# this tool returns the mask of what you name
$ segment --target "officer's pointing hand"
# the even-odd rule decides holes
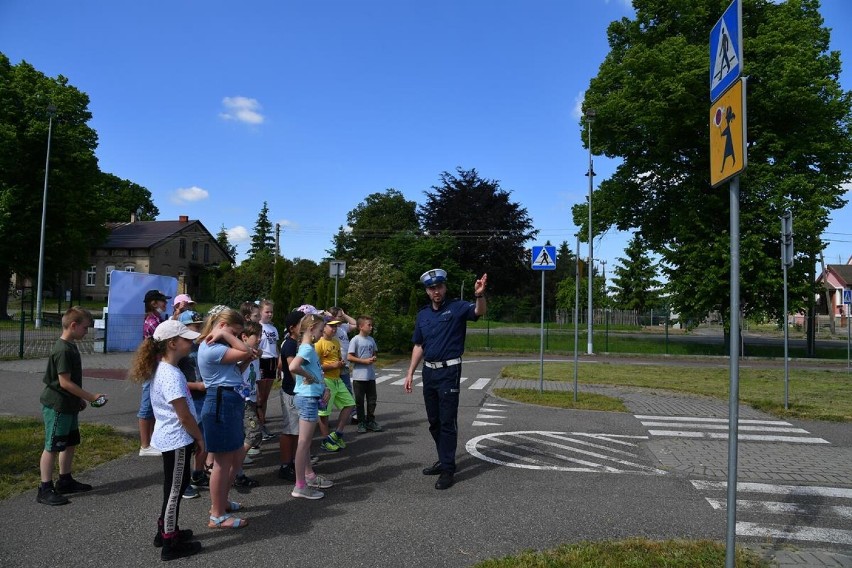
[[[481,278],[475,281],[474,286],[474,294],[479,295],[484,294],[486,289],[487,283],[487,273],[484,273]]]

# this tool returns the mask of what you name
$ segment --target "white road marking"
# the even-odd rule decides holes
[[[636,454],[604,445],[593,443],[580,438],[589,437],[599,441],[608,439],[604,435],[585,433],[544,432],[540,431],[519,431],[483,435],[468,441],[466,445],[467,451],[476,457],[492,463],[518,468],[563,471],[589,471],[609,473],[627,473],[665,475],[667,472],[622,458],[622,457],[639,458]],[[579,468],[550,463],[554,460],[574,463],[587,467]],[[532,441],[534,445],[517,443],[516,439]],[[510,451],[511,449],[524,450],[528,455],[523,455]],[[636,446],[622,440],[616,440],[621,445],[626,444]],[[553,441],[553,438],[573,445],[564,444]],[[502,457],[513,458],[506,462]],[[505,449],[495,446],[510,446]],[[644,440],[648,437],[636,437]],[[591,449],[583,449],[576,446],[580,446]],[[555,448],[549,451],[546,447]],[[578,454],[583,457],[574,457]]]
[[[501,423],[489,422],[482,421],[478,420],[475,420],[472,424],[472,426],[478,427],[485,426],[498,426],[502,425]]]
[[[738,431],[792,433],[809,434],[809,431],[801,428],[791,427],[777,427],[750,425],[738,425]],[[643,421],[641,425],[652,427],[672,427],[676,428],[685,426],[684,424],[675,422],[660,422],[662,421],[647,422]],[[709,430],[727,430],[729,426],[726,424],[705,424],[691,424],[690,427]]]
[[[683,416],[662,416],[640,415],[634,415],[638,420],[657,420],[691,422],[727,423],[730,421],[726,418],[693,417]],[[792,426],[789,422],[770,420],[758,420],[740,419],[737,424],[754,424],[777,425]]]
[[[480,378],[472,384],[469,388],[473,390],[480,390],[484,388],[491,380],[490,378]]]
[[[795,496],[810,496],[852,499],[852,489],[826,486],[811,486],[781,485],[745,482],[737,482],[737,493],[762,493]],[[692,485],[699,490],[727,490],[727,481],[691,480]]]
[[[738,512],[749,512],[773,514],[788,514],[802,516],[823,516],[827,514],[847,519],[852,519],[852,507],[837,505],[819,505],[808,503],[795,503],[771,501],[762,501],[737,499],[736,503]],[[717,510],[727,510],[727,504],[726,499],[705,498],[711,507]]]
[[[376,381],[376,385],[381,383],[397,377],[397,375],[395,374],[390,374],[388,375],[382,375],[377,377],[375,383]]]
[[[852,545],[852,531],[837,529],[814,527],[796,527],[772,525],[761,525],[750,522],[736,522],[736,534],[740,536],[747,536],[791,540],[822,542],[828,542],[846,545]]]
[[[821,438],[785,436],[738,434],[738,440],[743,441],[755,441],[780,442],[818,444],[829,444],[829,442]],[[650,434],[655,436],[672,437],[704,438],[725,440],[729,438],[727,433],[702,432],[686,431],[660,430],[649,430]]]

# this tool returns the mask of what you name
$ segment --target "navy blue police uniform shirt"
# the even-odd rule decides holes
[[[424,360],[428,362],[439,362],[457,358],[463,355],[467,321],[475,321],[479,319],[475,312],[475,304],[456,299],[443,302],[439,309],[435,310],[430,303],[421,309],[417,314],[412,342],[424,348]]]

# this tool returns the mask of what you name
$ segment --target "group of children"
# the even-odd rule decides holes
[[[201,544],[192,540],[192,531],[177,527],[181,498],[196,498],[199,488],[209,486],[211,501],[209,528],[242,528],[249,522],[234,515],[243,505],[229,499],[229,487],[254,487],[259,484],[244,474],[241,466],[259,452],[260,442],[273,438],[266,426],[266,408],[273,381],[281,375],[282,432],[279,438],[280,478],[296,483],[290,495],[297,498],[320,499],[333,482],[315,473],[310,448],[317,423],[324,437],[320,446],[333,453],[346,447],[343,434],[357,403],[358,433],[383,430],[375,420],[376,395],[374,366],[377,349],[372,334],[373,321],[366,315],[354,320],[340,310],[321,312],[309,305],[287,314],[287,332],[279,348],[277,331],[272,323],[273,302],[244,303],[241,312],[222,305],[212,308],[205,319],[190,309],[158,324],[139,346],[130,368],[129,378],[148,387],[154,422],[150,445],[161,453],[164,466],[163,496],[154,544],[160,548],[163,561],[192,555],[201,550]],[[46,432],[37,500],[50,506],[68,503],[64,494],[91,490],[91,486],[74,480],[70,473],[74,450],[80,441],[77,415],[88,403],[102,407],[107,396],[82,390],[82,363],[74,341],[84,338],[93,320],[89,311],[74,306],[63,317],[63,333],[51,353],[44,379],[45,388],[41,398]],[[335,429],[330,431],[327,418],[335,407],[341,409]],[[57,455],[61,477],[54,487],[52,477]],[[347,356],[353,367],[354,397],[349,382]],[[349,342],[348,327],[355,324],[359,333]],[[345,349],[338,338],[341,330],[347,344]]]

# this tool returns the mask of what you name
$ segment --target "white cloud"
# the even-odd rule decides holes
[[[298,229],[299,225],[295,222],[287,219],[281,219],[276,222],[280,225],[283,230],[289,230]]]
[[[265,118],[260,112],[261,106],[257,99],[239,96],[234,97],[224,97],[222,103],[225,109],[218,115],[225,120],[233,120],[249,124],[255,125],[263,123]]]
[[[606,5],[611,3],[611,2],[615,3],[619,3],[624,7],[628,9],[633,9],[633,1],[631,0],[605,0]]]
[[[574,104],[571,113],[573,118],[579,120],[583,117],[582,105],[584,101],[585,97],[585,91],[580,91],[576,96],[574,100]]]
[[[249,230],[245,227],[239,225],[229,229],[226,229],[226,233],[229,241],[232,245],[240,243],[247,243],[250,239]]]
[[[170,200],[176,204],[181,204],[200,201],[207,199],[209,195],[208,191],[193,185],[192,187],[186,188],[178,188],[171,196]]]

